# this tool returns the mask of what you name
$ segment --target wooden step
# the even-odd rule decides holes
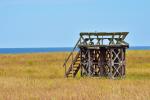
[[[72,64],[80,64],[80,62],[78,61],[75,62],[75,63]]]
[[[68,69],[66,73],[66,77],[75,77],[80,68],[80,64],[81,58],[79,52],[74,59],[72,63]],[[72,65],[73,63],[73,67]]]
[[[77,67],[80,65],[78,64],[72,66]]]

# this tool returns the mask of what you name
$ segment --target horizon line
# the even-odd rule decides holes
[[[19,49],[32,48],[73,48],[73,46],[71,47],[72,46],[65,47],[67,46],[63,47],[59,46],[61,47],[0,47],[0,49]],[[150,47],[150,45],[145,45],[147,46],[129,46],[129,48],[132,47]]]

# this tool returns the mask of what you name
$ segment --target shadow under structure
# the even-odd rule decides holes
[[[76,77],[77,74],[80,70],[80,74],[83,78],[83,76],[98,77],[108,77],[113,79],[118,78],[124,78],[126,73],[126,59],[125,55],[126,53],[126,49],[129,48],[129,45],[126,41],[125,43],[125,39],[129,32],[81,32],[80,35],[80,37],[72,51],[65,60],[63,66],[65,69],[65,77]]]

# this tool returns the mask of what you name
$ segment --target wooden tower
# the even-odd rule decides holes
[[[65,77],[75,77],[79,71],[80,69],[81,75],[82,76],[96,76],[101,77],[103,76],[113,78],[113,79],[121,77],[119,78],[121,78],[125,76],[125,72],[126,60],[125,58],[126,48],[130,47],[128,46],[130,45],[126,42],[124,40],[128,33],[129,32],[108,32],[110,33],[102,32],[95,32],[97,33],[91,32],[81,32],[80,35],[80,37],[78,41],[72,51],[68,57],[65,61],[63,66],[65,67]],[[78,47],[78,51],[77,49]]]

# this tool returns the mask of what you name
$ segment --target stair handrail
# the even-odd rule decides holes
[[[80,37],[75,46],[71,52],[68,57],[65,61],[63,65],[64,68],[66,64],[70,58],[74,51],[77,47],[81,39],[81,37]]]

